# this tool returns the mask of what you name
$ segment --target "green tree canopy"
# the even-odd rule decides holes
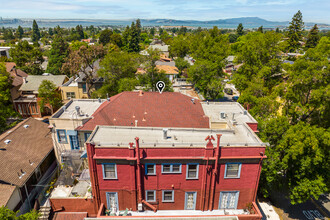
[[[316,23],[311,30],[310,30],[308,34],[306,43],[305,47],[308,48],[313,48],[317,46],[315,45],[317,45],[320,38],[319,35],[319,31]]]
[[[238,36],[242,36],[244,33],[244,29],[243,31],[244,28],[242,24],[243,23],[239,23],[239,25],[237,27],[236,32]]]
[[[298,42],[302,40],[302,32],[304,27],[304,23],[302,19],[302,14],[299,10],[293,17],[291,22],[290,23],[289,29],[287,33],[288,40],[287,41],[287,50],[289,50],[291,52],[295,52],[300,46],[300,42]]]
[[[35,211],[34,210],[22,215],[18,216],[16,215],[20,212],[19,211],[15,212],[11,210],[4,206],[3,206],[1,207],[0,208],[0,219],[7,220],[37,220],[39,216],[39,214]]]
[[[49,53],[49,61],[46,72],[53,74],[58,75],[62,74],[61,69],[66,57],[67,57],[68,53],[68,49],[69,45],[68,44],[63,38],[61,34],[57,34],[54,39],[52,43],[52,46]]]
[[[99,43],[103,44],[104,45],[105,45],[110,42],[111,35],[114,33],[109,29],[106,29],[104,30],[100,33],[99,39]]]
[[[43,80],[40,85],[38,91],[39,104],[41,108],[40,108],[42,113],[43,112],[45,107],[47,107],[51,110],[51,114],[53,114],[56,110],[62,106],[62,102],[61,95],[58,89],[55,84],[51,81],[47,80]]]
[[[23,28],[19,25],[16,32],[16,36],[18,39],[22,39],[24,32]]]
[[[8,128],[7,119],[8,118],[15,115],[15,114],[12,107],[10,91],[11,87],[11,80],[8,73],[6,71],[5,65],[2,63],[0,63],[0,113],[0,134]]]
[[[32,32],[32,36],[31,38],[33,42],[37,42],[40,38],[41,37],[40,35],[40,31],[37,23],[34,19],[33,21]]]
[[[44,60],[40,48],[29,44],[27,41],[22,41],[10,49],[10,55],[17,66],[25,72],[32,75],[39,75],[43,73],[43,71],[41,67],[41,65]]]

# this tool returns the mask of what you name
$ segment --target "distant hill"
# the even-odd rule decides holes
[[[243,24],[244,28],[256,28],[262,26],[265,28],[274,28],[279,27],[283,28],[289,26],[289,21],[282,22],[274,21],[270,21],[257,17],[243,17],[239,18],[235,18],[212,20],[208,21],[188,20],[162,19],[141,19],[141,24],[144,26],[181,26],[202,27],[207,28],[217,26],[220,28],[236,28],[239,23]],[[86,26],[92,25],[97,26],[104,26],[108,25],[113,26],[123,26],[130,25],[133,19],[121,20],[97,19],[36,19],[39,26],[42,27],[54,27],[58,25],[62,27],[73,27],[79,24]],[[33,19],[0,19],[0,26],[15,27],[19,25],[26,27],[31,27]],[[317,23],[321,29],[330,29],[330,24],[325,24]],[[308,29],[316,23],[305,23],[306,28]]]

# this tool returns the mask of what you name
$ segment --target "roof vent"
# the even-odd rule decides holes
[[[193,98],[192,97],[191,101],[194,105],[195,103],[195,99]]]
[[[245,115],[247,115],[247,110],[244,110],[243,113]]]
[[[30,126],[26,124],[27,125],[22,126],[25,128],[28,128]]]
[[[75,106],[75,109],[77,113],[77,115],[80,115],[80,107],[79,106]]]
[[[108,96],[107,101],[110,101],[110,98]]]
[[[225,119],[226,117],[226,113],[224,112],[220,112],[220,117],[221,119]]]
[[[163,128],[163,138],[166,140],[168,137],[167,132],[168,134],[168,129],[167,128]]]
[[[8,144],[12,141],[8,139],[3,142],[6,144]]]
[[[63,106],[63,110],[65,113],[67,109],[65,105]]]
[[[99,103],[101,103],[101,99],[99,97],[98,99]]]

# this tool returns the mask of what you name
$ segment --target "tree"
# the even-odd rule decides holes
[[[109,29],[106,29],[104,30],[100,33],[99,39],[99,43],[103,44],[104,45],[105,45],[110,42],[111,35],[114,33]]]
[[[39,104],[41,108],[40,108],[42,113],[43,112],[45,107],[49,107],[51,111],[51,114],[53,114],[58,108],[62,106],[62,102],[61,95],[56,86],[52,81],[47,80],[43,80],[40,85],[38,91]]]
[[[7,30],[6,28],[3,34],[3,38],[7,41],[9,41],[15,39],[15,38],[11,29],[7,28]]]
[[[83,78],[85,79],[87,86],[87,93],[88,97],[90,97],[92,92],[91,88],[93,87],[96,70],[97,70],[96,61],[104,57],[105,53],[105,51],[102,45],[94,45],[86,46],[82,45],[79,49],[75,50],[70,49],[69,55],[66,60],[66,61],[62,66],[62,71],[72,76],[73,76],[79,73],[83,74]]]
[[[32,36],[31,38],[33,42],[37,42],[40,38],[40,31],[38,27],[37,23],[34,19],[33,21],[32,32]]]
[[[299,10],[293,17],[291,22],[290,23],[289,29],[287,33],[288,40],[287,41],[287,50],[289,50],[291,52],[295,52],[300,46],[300,42],[298,42],[302,40],[302,31],[304,27],[304,24],[302,18],[302,14]]]
[[[330,83],[329,79],[330,71],[330,65],[328,61],[328,57],[330,54],[330,40],[325,38],[320,41],[316,48],[309,49],[303,57],[296,60],[292,66],[285,66],[285,68],[288,73],[288,82],[284,89],[285,91],[283,95],[286,101],[283,109],[285,113],[291,120],[293,125],[301,121],[308,122],[308,123],[326,127],[326,126],[330,124],[330,118],[328,113],[330,110]],[[329,51],[322,51],[326,49]]]
[[[155,28],[153,26],[152,28],[150,28],[149,34],[150,34],[152,38],[155,34]]]
[[[34,210],[31,211],[25,214],[18,216],[19,211],[15,212],[11,210],[4,206],[0,207],[0,219],[9,220],[37,220],[39,216],[38,212],[37,212]]]
[[[69,46],[67,42],[65,41],[64,40],[61,34],[57,34],[54,39],[52,43],[52,46],[49,53],[49,61],[46,72],[51,73],[56,75],[60,75],[62,73],[61,70],[62,66],[65,61],[66,56],[67,58],[68,52],[68,48]]]
[[[136,28],[139,42],[141,41],[141,37],[140,39],[141,33],[141,28],[142,28],[140,19],[137,19],[136,22]]]
[[[280,29],[277,27],[275,31],[276,33],[280,33]]]
[[[146,73],[138,76],[140,84],[144,86],[147,91],[151,90],[152,91],[157,91],[156,84],[159,80],[164,82],[166,86],[165,85],[164,91],[172,91],[171,87],[171,83],[163,71],[159,71],[159,70],[156,66],[155,62],[160,59],[160,54],[158,50],[155,50],[149,49],[148,52],[149,55],[147,56],[146,61],[144,64],[145,65]]]
[[[41,65],[44,60],[42,54],[42,53],[39,47],[35,47],[32,45],[30,45],[27,41],[23,41],[18,43],[18,44],[11,48],[10,53],[10,55],[17,66],[25,72],[32,75],[41,75],[43,72]]]
[[[263,26],[261,26],[256,30],[259,32],[263,33]]]
[[[188,37],[181,35],[180,35],[176,37],[169,42],[170,46],[170,56],[173,57],[179,57],[183,58],[184,57],[188,54],[189,50],[189,45],[187,41]]]
[[[292,205],[293,204],[302,203],[313,197],[316,199],[322,194],[328,191],[330,184],[329,171],[330,134],[329,130],[324,129],[301,122],[288,128],[287,121],[286,124],[285,129],[278,133],[280,138],[277,144],[271,143],[272,147],[266,149],[267,160],[263,166],[263,174],[264,181],[261,182],[266,185],[262,188],[264,193],[268,194],[270,190],[288,188]],[[278,126],[270,128],[277,129],[281,128],[282,122]],[[270,132],[273,132],[269,129],[266,129]]]
[[[238,36],[242,36],[244,33],[243,29],[245,28],[243,27],[242,23],[238,23],[240,24],[238,25],[236,31]]]
[[[319,31],[316,23],[310,31],[307,37],[307,39],[305,47],[308,48],[313,48],[317,46],[315,45],[317,45],[320,38],[319,35]]]
[[[52,28],[49,28],[48,33],[50,36],[53,36],[54,33]]]
[[[7,119],[8,118],[15,115],[13,110],[12,108],[10,91],[11,85],[11,81],[9,75],[6,71],[6,69],[3,63],[0,63],[0,104],[1,102],[0,109],[0,134],[8,128]]]
[[[130,34],[128,47],[128,51],[131,52],[139,52],[140,50],[139,44],[140,38],[139,30],[137,29],[137,25],[134,24],[134,22],[132,22],[130,30]]]
[[[82,25],[77,25],[76,28],[76,33],[78,34],[79,38],[79,40],[84,39],[84,33]]]
[[[19,25],[16,32],[16,36],[18,39],[22,39],[24,32],[23,28]]]
[[[186,69],[190,66],[188,62],[182,58],[181,57],[177,57],[179,58],[175,59],[175,64],[179,71],[179,74],[182,75],[182,71],[185,69]]]

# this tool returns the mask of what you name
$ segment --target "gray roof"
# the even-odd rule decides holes
[[[161,51],[162,52],[168,52],[168,45],[161,45],[157,44],[159,45],[151,45],[150,44],[149,49],[157,50],[156,49]]]
[[[171,66],[175,67],[175,62],[173,61],[168,62],[160,61],[159,60],[155,62],[155,65],[160,65]]]
[[[64,82],[67,77],[66,75],[54,75],[48,74],[50,75],[29,75],[26,79],[26,83],[23,83],[19,90],[22,91],[35,91],[37,94],[40,84],[41,84],[43,80],[47,80],[51,81],[58,87],[60,87]]]

